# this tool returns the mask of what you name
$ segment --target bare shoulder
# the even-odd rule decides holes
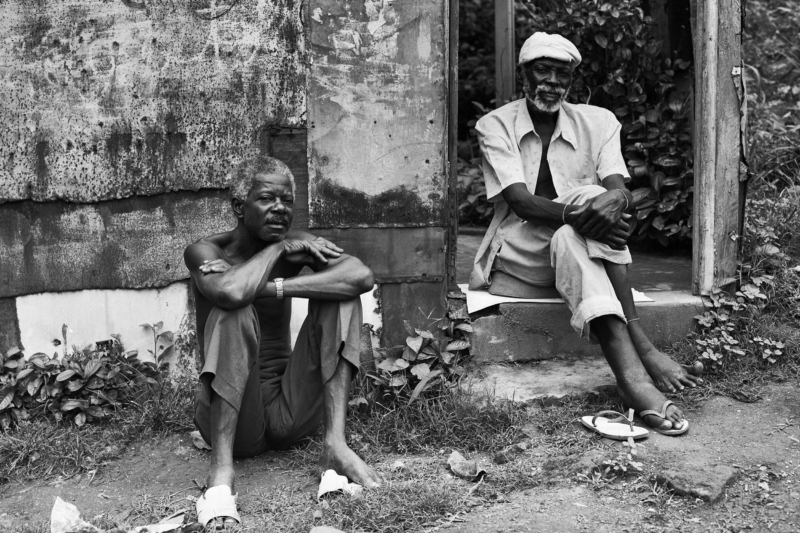
[[[221,233],[201,238],[188,246],[184,252],[184,260],[186,265],[189,270],[193,270],[203,263],[204,260],[211,260],[224,258],[223,248],[229,239],[228,233]]]

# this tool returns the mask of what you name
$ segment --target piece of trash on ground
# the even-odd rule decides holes
[[[341,491],[341,492],[355,497],[360,495],[363,490],[361,485],[349,482],[346,476],[342,476],[338,474],[330,468],[323,473],[319,487],[317,499],[320,500],[322,496],[329,493]]]
[[[57,496],[51,512],[51,533],[102,533],[103,530],[81,519],[79,509],[74,505],[65,501]],[[203,526],[198,523],[183,525],[186,509],[165,518],[170,522],[135,527],[127,530],[127,533],[173,533],[198,533],[204,530]],[[117,529],[113,531],[121,531]]]
[[[460,453],[455,450],[453,450],[448,459],[448,464],[454,474],[463,479],[474,482],[480,480],[486,473],[485,469],[480,469],[475,461],[466,460]]]
[[[198,449],[203,450],[212,450],[211,446],[205,441],[198,430],[195,430],[190,433],[192,440],[193,445]]]
[[[394,471],[403,470],[407,467],[405,465],[402,461],[398,460],[391,465],[391,470]]]

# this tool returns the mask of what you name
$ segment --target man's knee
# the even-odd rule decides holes
[[[208,318],[206,327],[212,324],[214,328],[232,328],[246,332],[252,332],[257,333],[258,317],[254,307],[251,305],[240,308],[227,310],[217,307],[212,308]]]

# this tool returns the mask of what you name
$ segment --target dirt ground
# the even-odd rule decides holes
[[[425,530],[472,533],[518,531],[576,532],[585,531],[732,531],[800,532],[800,389],[794,384],[769,386],[756,403],[741,403],[726,397],[714,397],[690,410],[691,429],[688,435],[676,439],[653,434],[639,450],[645,474],[614,482],[586,477],[592,464],[617,455],[622,444],[602,439],[580,458],[558,456],[558,450],[546,449],[533,438],[532,447],[514,461],[529,464],[542,475],[541,485],[492,499],[471,498],[473,483],[450,478],[447,490],[463,491],[466,511],[442,517],[426,525]],[[0,523],[4,530],[48,531],[47,522],[56,495],[77,505],[85,519],[120,521],[136,525],[144,515],[195,505],[186,497],[200,495],[194,480],[202,483],[209,454],[194,448],[188,435],[176,435],[159,442],[148,442],[133,446],[92,474],[38,484],[0,486]],[[247,504],[248,495],[288,489],[303,501],[302,512],[313,513],[318,506],[314,499],[317,483],[310,475],[311,455],[304,464],[297,453],[278,452],[239,462],[237,483],[244,510],[257,508]],[[658,476],[679,476],[686,485],[722,491],[716,504],[675,494],[651,482]],[[448,475],[443,464],[447,454],[413,458],[384,453],[376,466],[391,484],[393,480],[392,464],[398,460],[432,466],[443,480]],[[487,456],[477,458],[491,475],[496,467]],[[263,531],[263,522],[254,519],[246,530]],[[324,518],[315,525],[324,525]]]

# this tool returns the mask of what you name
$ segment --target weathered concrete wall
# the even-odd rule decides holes
[[[310,225],[315,227],[398,226],[445,226],[447,178],[446,173],[447,66],[446,25],[447,4],[443,1],[411,0],[401,2],[390,0],[313,0],[310,5],[309,38],[312,61],[309,77],[308,101]]]
[[[259,132],[272,125],[303,126],[305,107],[304,43],[300,0],[5,0],[0,21],[0,85],[4,91],[0,104],[0,201],[28,199],[86,202],[220,186],[229,166],[257,144]]]
[[[0,263],[0,297],[4,297],[41,292],[77,290],[81,289],[162,287],[189,276],[183,264],[183,251],[188,244],[206,235],[231,229],[234,225],[226,192],[220,191],[203,191],[198,193],[175,193],[90,204],[15,202],[0,206],[0,245],[3,259]]]

